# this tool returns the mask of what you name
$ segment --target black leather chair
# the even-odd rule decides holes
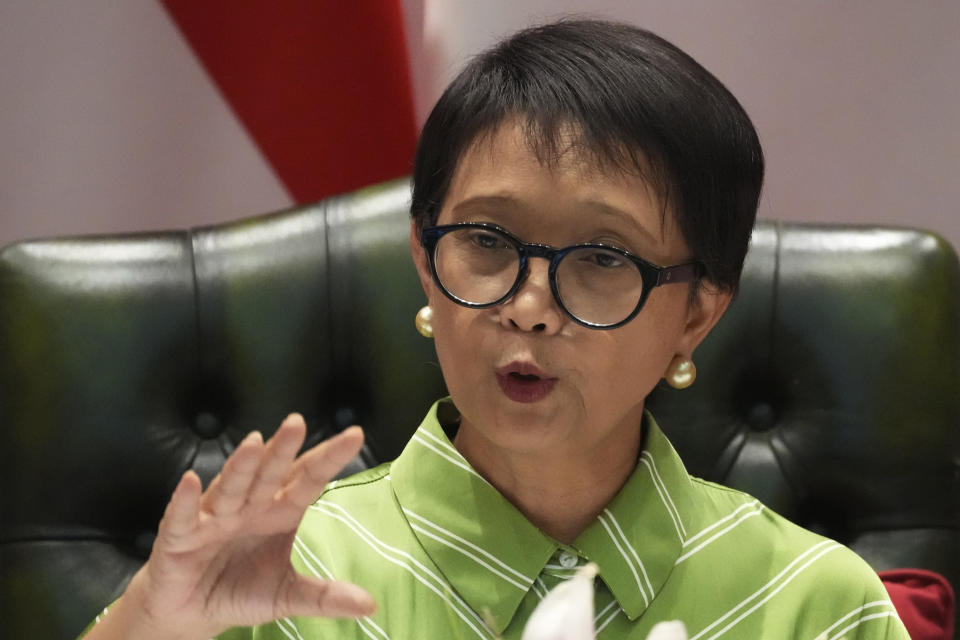
[[[221,226],[166,233],[28,241],[0,253],[0,626],[10,638],[71,638],[122,589],[147,555],[162,508],[182,471],[192,467],[209,480],[244,434],[255,427],[269,434],[289,410],[306,414],[312,444],[352,423],[364,424],[369,440],[354,469],[396,456],[431,402],[445,392],[431,343],[414,332],[413,316],[424,300],[408,255],[407,183],[394,182],[291,210]],[[649,404],[695,474],[750,491],[786,516],[849,544],[877,568],[916,567],[938,571],[960,586],[960,268],[952,248],[930,233],[901,229],[763,223],[755,231],[739,299],[696,355],[700,379],[686,392],[658,389]]]

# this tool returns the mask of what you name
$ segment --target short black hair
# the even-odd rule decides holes
[[[745,110],[720,81],[680,49],[653,33],[627,24],[598,20],[569,19],[522,30],[474,58],[449,85],[430,114],[421,133],[415,158],[411,214],[421,228],[435,223],[461,156],[482,136],[490,134],[508,118],[521,117],[530,146],[542,161],[548,162],[563,150],[563,139],[573,128],[580,142],[597,160],[624,171],[638,171],[657,192],[667,210],[672,212],[694,259],[704,263],[704,278],[722,290],[736,291],[755,217],[763,181],[764,163],[758,136]]]

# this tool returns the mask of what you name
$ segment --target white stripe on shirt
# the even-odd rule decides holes
[[[623,548],[620,542],[602,515],[597,518],[606,531],[628,566],[635,579],[639,591],[644,600],[645,606],[649,606],[650,599],[648,597],[641,582],[640,578],[634,565],[630,558]]]
[[[331,580],[337,579],[333,574],[299,537],[295,537],[293,549],[308,568],[316,577]],[[368,616],[356,619],[356,621],[365,635],[375,640],[390,640],[389,636]],[[379,631],[379,636],[371,632],[366,626],[372,626]]]
[[[663,503],[673,523],[682,544],[685,538],[685,530],[671,499],[652,461],[652,456],[645,450],[641,456],[640,460],[649,471],[653,484]]]
[[[727,521],[735,517],[742,510],[753,507],[760,504],[758,500],[752,500],[754,501],[742,504],[732,512],[708,526],[684,541],[683,545],[687,546],[695,541],[702,536],[707,534],[713,529],[721,525]]]
[[[493,637],[482,620],[445,580],[439,577],[409,554],[385,543],[377,538],[365,527],[348,513],[341,505],[322,500],[309,507],[342,522],[352,530],[376,552],[388,561],[406,570],[416,579],[443,599],[451,608],[479,637],[492,640]],[[386,552],[388,551],[401,557],[393,557]],[[432,578],[434,583],[430,582],[427,577]],[[453,603],[447,594],[453,597]],[[335,513],[337,509],[342,513]],[[399,558],[405,558],[408,562]]]
[[[652,600],[655,596],[655,592],[645,568],[644,564],[641,560],[635,548],[630,543],[619,523],[610,510],[605,507],[604,512],[609,518],[614,527],[620,536],[624,544],[631,553],[637,564],[642,574]]]
[[[530,583],[522,583],[502,572],[490,565],[473,553],[431,532],[415,523],[411,522],[410,525],[412,529],[452,549],[473,560],[479,565],[486,569],[493,574],[499,577],[511,585],[516,587],[525,593],[529,588]]]
[[[839,626],[857,614],[869,608],[880,607],[886,607],[891,610],[893,606],[889,600],[878,600],[863,605],[854,609],[836,621],[832,625],[816,636],[816,640],[820,640],[829,638],[831,633]]]
[[[763,505],[759,505],[756,509],[743,515],[731,524],[686,553],[678,557],[675,562],[675,566],[686,560],[710,544],[731,531],[744,521],[751,517],[759,515],[764,509]]]
[[[475,551],[510,573],[516,578],[524,582],[522,589],[526,590],[533,579],[516,570],[489,552],[469,541],[404,507],[403,512],[408,516],[429,527],[436,532]],[[437,540],[472,558],[498,575],[502,575],[498,571],[478,560],[466,551],[461,549],[452,542]],[[510,580],[508,576],[501,576],[505,579]]]
[[[479,478],[485,482],[488,482],[474,470],[470,465],[460,458],[451,456],[445,453],[435,445],[420,437],[419,434],[414,435],[411,441],[422,445],[453,464]]]
[[[709,640],[714,640],[725,633],[768,601],[807,568],[822,556],[832,551],[845,548],[831,540],[824,540],[803,552],[772,579],[725,614],[693,636],[688,640],[697,640],[708,632],[754,600],[769,589],[770,593],[715,634],[710,636]],[[808,560],[787,577],[786,574],[796,565],[812,554],[816,554],[812,559]]]
[[[840,640],[847,632],[865,622],[874,619],[893,617],[898,617],[895,611],[888,611],[884,612],[868,615],[862,617],[852,624],[849,625],[833,636],[828,640]]]

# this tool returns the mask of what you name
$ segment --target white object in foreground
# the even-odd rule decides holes
[[[688,638],[684,624],[680,621],[658,622],[651,630],[647,637],[647,640],[687,640]]]
[[[594,579],[598,572],[597,564],[589,563],[579,569],[571,579],[556,586],[538,605],[526,624],[521,640],[595,640],[594,611]],[[646,640],[687,640],[686,628],[680,620],[657,623],[652,629]]]
[[[546,595],[536,608],[526,624],[521,640],[595,640],[594,615],[594,579],[598,571],[597,564],[589,563],[578,569],[572,578],[558,585]]]

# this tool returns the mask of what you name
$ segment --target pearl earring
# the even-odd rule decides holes
[[[696,378],[696,368],[691,359],[679,355],[674,357],[668,366],[665,376],[664,376],[668,384],[675,389],[684,389],[692,385]]]
[[[425,337],[432,338],[434,334],[433,332],[432,321],[433,312],[431,307],[427,305],[421,308],[416,315],[415,320],[415,325],[419,333]]]

